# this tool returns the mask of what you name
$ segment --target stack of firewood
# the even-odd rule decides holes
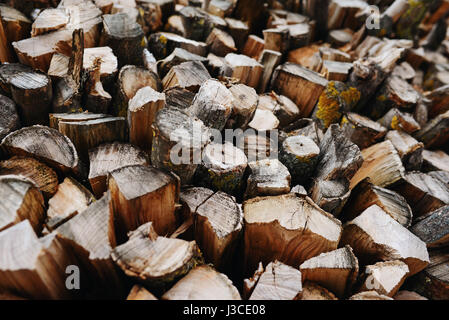
[[[382,300],[449,299],[449,35],[449,0],[5,0],[0,3],[0,289],[0,299],[183,299]]]

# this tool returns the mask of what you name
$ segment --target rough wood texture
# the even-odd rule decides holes
[[[107,114],[98,114],[86,112],[82,112],[84,113],[53,113],[49,114],[50,124],[49,123],[50,128],[52,128],[58,130],[59,128],[59,122],[63,121],[64,122],[77,122],[93,120],[105,118],[109,117],[108,116]]]
[[[263,65],[264,69],[262,79],[259,84],[258,92],[265,92],[270,82],[272,74],[275,69],[281,62],[282,58],[282,54],[276,51],[264,49],[260,56],[259,61]]]
[[[19,129],[21,125],[20,126],[20,121],[16,106],[13,100],[5,96],[0,95],[0,139],[3,139],[7,135],[12,132]]]
[[[348,112],[342,117],[341,124],[341,128],[345,135],[362,150],[380,141],[387,133],[387,129],[377,122],[373,121],[366,117],[360,115],[356,113]]]
[[[151,293],[141,286],[136,284],[136,285],[133,286],[130,292],[127,297],[127,300],[157,300],[157,298]]]
[[[64,9],[52,8],[42,10],[34,21],[32,25],[31,36],[33,37],[37,36],[41,34],[48,33],[63,28],[67,25],[69,21],[69,17]]]
[[[1,62],[15,62],[16,59],[13,48],[11,45],[12,42],[19,41],[28,37],[30,33],[31,29],[31,22],[27,16],[18,10],[3,4],[0,4],[0,18],[2,26],[0,27],[3,29],[2,34],[2,46],[4,46],[1,53]]]
[[[433,119],[428,122],[425,126],[414,135],[415,138],[424,143],[426,148],[436,148],[441,147],[446,145],[447,141],[449,141],[449,111],[439,115]]]
[[[232,94],[234,99],[234,103],[232,105],[232,112],[226,124],[226,128],[230,128],[235,129],[240,128],[245,129],[253,116],[259,102],[259,97],[256,92],[253,88],[243,84],[237,84],[230,87],[229,90]]]
[[[205,42],[209,45],[210,52],[219,56],[223,57],[230,53],[237,51],[236,47],[234,40],[231,35],[217,28],[214,28],[207,38]]]
[[[296,104],[291,100],[287,97],[282,95],[278,95],[274,92],[270,92],[272,93],[260,96],[258,108],[268,110],[272,112],[276,117],[279,121],[280,128],[284,128],[296,120],[300,118],[300,110]]]
[[[175,48],[173,52],[168,56],[164,59],[158,63],[158,68],[162,76],[165,76],[169,72],[171,68],[175,66],[185,62],[192,61],[206,62],[207,58],[201,56],[190,52],[184,49],[180,48]]]
[[[204,57],[207,53],[207,44],[203,42],[200,42],[185,38],[179,35],[173,33],[163,32],[154,33],[150,36],[148,40],[149,44],[149,48],[154,55],[156,59],[160,60],[166,57],[172,53],[174,49],[178,47],[186,50],[192,53],[197,54]]]
[[[96,58],[94,62],[94,66],[88,70],[88,79],[86,85],[85,84],[86,95],[84,99],[85,103],[85,107],[88,111],[100,113],[107,113],[109,109],[112,99],[111,95],[105,90],[101,81],[101,58]]]
[[[261,77],[263,73],[263,66],[256,60],[249,57],[241,54],[230,53],[225,56],[225,64],[221,73],[224,76],[230,77],[238,79],[240,83],[245,84],[254,88],[257,88]]]
[[[314,283],[315,282],[305,281],[303,284],[302,296],[301,300],[311,300],[315,301],[320,300],[338,300],[333,293],[332,293],[325,288]]]
[[[171,68],[167,75],[163,78],[162,83],[164,89],[176,87],[184,88],[194,92],[198,91],[198,90],[203,83],[211,78],[208,71],[201,62],[197,61],[191,61],[182,63]]]
[[[377,120],[380,124],[389,129],[397,130],[401,130],[407,133],[412,134],[417,131],[421,129],[419,123],[414,119],[412,115],[408,113],[402,112],[395,108],[391,108],[381,119]]]
[[[449,213],[449,206],[447,205],[429,213],[421,219],[415,223],[411,229],[412,232],[425,242],[428,248],[443,247],[447,245],[449,241],[449,231],[447,223],[447,217]]]
[[[423,143],[419,142],[411,136],[401,130],[390,130],[387,134],[385,138],[391,142],[398,152],[399,155],[406,170],[418,170],[421,168],[423,161],[423,157],[424,147]]]
[[[263,52],[265,45],[265,43],[263,39],[255,35],[249,35],[246,41],[245,45],[242,50],[242,53],[254,59],[258,60],[260,57],[262,52]]]
[[[422,156],[423,158],[423,170],[427,172],[428,171],[445,171],[449,172],[449,155],[446,153],[440,150],[435,151],[423,150]]]

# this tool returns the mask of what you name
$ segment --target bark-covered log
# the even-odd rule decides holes
[[[447,246],[449,242],[449,227],[447,224],[449,212],[449,206],[447,205],[429,213],[421,219],[415,223],[411,229],[412,232],[425,242],[428,248],[434,248]]]
[[[277,27],[279,28],[274,28],[263,30],[264,40],[264,50],[271,50],[279,52],[283,54],[289,49],[290,45],[290,36],[288,28],[283,28]]]
[[[237,49],[242,50],[244,46],[249,35],[249,29],[247,23],[243,21],[227,17],[225,20],[227,24],[227,29],[228,33],[232,36],[235,42],[236,46]]]
[[[166,100],[166,106],[172,108],[182,109],[186,109],[191,106],[193,100],[196,94],[193,92],[186,89],[181,88],[177,87],[173,87],[163,91],[165,92]]]
[[[441,147],[446,145],[449,140],[449,111],[439,115],[433,119],[428,122],[422,129],[415,133],[414,137],[420,141],[423,142],[426,148],[436,148]]]
[[[226,128],[238,129],[237,128],[245,129],[252,118],[257,107],[259,102],[259,97],[256,92],[254,88],[248,86],[243,84],[237,84],[230,87],[229,90],[232,94],[234,98],[234,102],[232,106],[232,112],[226,124]]]
[[[392,130],[388,132],[385,138],[391,142],[396,149],[399,155],[406,170],[418,170],[421,168],[423,161],[423,157],[424,147],[423,143],[419,142],[411,136],[404,132],[400,130]]]
[[[52,128],[58,130],[59,128],[59,122],[80,122],[84,121],[95,120],[110,117],[106,114],[98,114],[86,112],[82,112],[84,113],[53,113],[49,114],[50,124],[49,123],[50,128]]]
[[[341,128],[345,135],[347,137],[361,149],[364,149],[378,142],[385,137],[387,133],[387,129],[377,122],[373,121],[369,118],[363,116],[356,113],[349,112],[342,116],[341,124]]]
[[[421,129],[421,127],[417,121],[413,117],[410,113],[402,112],[396,108],[392,108],[381,118],[377,121],[382,125],[387,128],[391,130],[401,130],[409,134],[413,134]]]
[[[21,127],[19,115],[18,114],[16,105],[13,100],[5,96],[0,94],[0,139],[3,139],[7,135],[12,132],[19,129]]]
[[[173,52],[175,48],[181,48],[198,55],[203,56],[207,55],[207,44],[203,42],[200,42],[185,38],[182,36],[173,33],[163,32],[159,32],[151,34],[148,40],[149,44],[149,48],[154,55],[157,60],[163,59],[169,55]]]
[[[205,67],[201,62],[197,61],[188,61],[172,67],[165,77],[162,79],[162,83],[164,90],[174,87],[178,87],[190,90],[194,92],[198,91],[199,87],[204,83],[211,78],[209,73]]]
[[[198,8],[190,6],[186,6],[179,11],[185,31],[187,38],[197,41],[205,41],[208,36],[214,27],[214,23],[208,13]]]

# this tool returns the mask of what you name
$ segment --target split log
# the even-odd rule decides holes
[[[252,276],[252,277],[243,280],[243,284],[242,297],[244,300],[248,300],[252,293],[260,277],[264,272],[265,270],[261,262],[259,262],[258,268],[257,268]]]
[[[4,4],[0,4],[0,21],[2,25],[2,44],[4,47],[1,52],[0,56],[2,56],[1,61],[2,63],[7,62],[15,62],[16,60],[15,54],[13,48],[10,43],[14,42],[19,41],[23,39],[28,38],[31,30],[31,22],[27,16],[20,11],[13,8]]]
[[[151,155],[151,162],[154,166],[173,171],[179,176],[183,185],[189,183],[193,176],[197,167],[201,162],[201,156],[203,149],[207,143],[210,136],[210,132],[200,119],[193,119],[181,110],[172,108],[164,108],[158,112],[153,128],[154,133],[153,144]]]
[[[293,63],[298,64],[306,68],[316,72],[320,72],[322,68],[323,59],[321,57],[319,52],[320,46],[313,44],[308,46],[294,50],[290,51],[287,58],[287,61]]]
[[[396,300],[428,300],[428,299],[424,297],[413,291],[401,290],[393,297],[395,301]]]
[[[162,297],[163,300],[241,300],[240,294],[236,288],[225,274],[219,273],[209,266],[203,265],[204,266],[199,266],[190,271],[187,275],[175,284],[171,289],[164,293]]]
[[[89,176],[89,182],[94,194],[99,199],[107,189],[107,177],[109,173],[120,168],[133,165],[148,165],[149,163],[148,155],[138,148],[132,145],[114,142],[110,144],[103,144],[96,148],[89,150],[90,167]]]
[[[157,300],[157,298],[151,293],[143,287],[137,284],[133,286],[130,292],[127,297],[127,300]]]
[[[220,74],[225,64],[225,61],[223,57],[220,57],[215,55],[211,53],[209,53],[207,57],[207,67],[210,73],[213,77],[219,77]]]
[[[256,283],[249,300],[297,300],[301,298],[302,294],[302,280],[300,271],[283,263],[278,261],[275,261],[268,264]]]
[[[182,109],[186,109],[191,106],[193,100],[196,94],[193,92],[186,89],[181,88],[177,87],[172,87],[164,91],[166,99],[166,107]]]
[[[263,51],[265,47],[265,40],[255,35],[249,35],[244,46],[242,50],[242,54],[243,54],[254,59],[259,60],[260,56]]]
[[[419,142],[415,139],[406,133],[400,130],[392,130],[388,132],[385,138],[390,141],[396,149],[399,155],[406,170],[419,170],[423,162],[423,155],[424,147],[423,143]]]
[[[408,265],[399,260],[392,260],[394,261],[380,262],[373,265],[368,265],[361,276],[363,280],[359,291],[366,291],[373,290],[382,295],[390,297],[394,297],[408,276],[409,270]]]
[[[15,155],[22,156],[33,157],[45,163],[59,172],[67,174],[71,173],[81,177],[85,174],[83,166],[79,160],[77,152],[72,142],[65,136],[56,130],[43,126],[35,125],[35,126],[23,128],[13,132],[4,138],[0,146],[5,153],[11,156]]]
[[[158,290],[167,288],[174,282],[186,274],[199,263],[201,263],[201,254],[194,240],[190,242],[184,240],[165,238],[157,234],[154,229],[152,221],[142,225],[135,230],[129,233],[129,240],[123,244],[116,247],[111,251],[111,256],[114,261],[124,272],[128,276],[151,288]]]
[[[394,69],[392,73],[392,76],[397,76],[403,79],[408,81],[414,79],[416,75],[416,73],[414,69],[408,62],[405,61],[397,65]]]
[[[337,0],[331,0],[329,5],[328,14],[329,21],[328,19],[327,27],[329,30],[343,28],[350,28],[356,30],[360,28],[361,24],[357,18],[357,14],[366,9],[368,6],[366,2],[357,0],[353,1]]]
[[[185,31],[181,16],[177,14],[169,17],[164,27],[164,31],[170,33],[176,34],[181,36],[185,36]]]
[[[220,131],[223,130],[234,108],[235,103],[234,96],[223,84],[218,81],[213,79],[208,79],[210,80],[198,82],[201,86],[191,105],[187,110],[188,114],[203,121],[204,125],[210,128],[216,129]]]
[[[278,118],[280,127],[284,128],[296,120],[300,117],[300,111],[297,105],[291,100],[287,97],[282,95],[278,95],[274,92],[270,92],[272,93],[260,96],[258,108],[265,109],[270,111]]]
[[[126,119],[122,117],[108,117],[95,120],[72,122],[59,121],[59,131],[70,139],[75,147],[80,158],[84,162],[88,163],[88,151],[104,143],[113,142],[125,142],[127,139]]]
[[[387,129],[377,122],[373,121],[366,117],[360,115],[356,113],[349,112],[342,116],[341,124],[341,128],[347,138],[357,145],[360,149],[364,149],[378,142],[385,137],[387,133]]]
[[[288,62],[276,68],[273,74],[271,86],[275,91],[290,98],[301,110],[301,117],[307,117],[311,115],[313,109],[325,87],[327,86],[328,81],[319,75],[319,74],[295,64]]]
[[[154,32],[160,29],[167,21],[168,17],[174,13],[175,9],[175,0],[138,0],[137,2],[139,13],[142,18],[144,27],[145,34]]]
[[[432,171],[427,174],[438,180],[444,184],[449,187],[449,172],[443,171]]]
[[[98,114],[92,113],[85,112],[81,113],[53,113],[49,114],[50,123],[49,127],[58,130],[59,128],[59,122],[79,122],[106,118],[109,116],[106,114]]]
[[[210,52],[219,56],[223,57],[230,53],[237,51],[235,43],[231,35],[217,28],[214,28],[207,38],[205,42],[209,45]]]
[[[419,172],[407,172],[398,184],[394,186],[394,190],[401,194],[405,198],[412,208],[414,217],[417,218],[435,210],[445,205],[449,204],[449,188],[441,181],[427,174]]]
[[[252,198],[258,196],[275,196],[285,194],[290,192],[290,188],[291,176],[287,168],[277,159],[266,159],[248,163],[249,173],[245,195],[245,199]]]
[[[324,135],[322,130],[318,127],[317,123],[313,120],[309,118],[302,118],[292,123],[284,129],[287,135],[303,135],[308,137],[314,141],[318,146]]]
[[[142,53],[143,55],[143,65],[146,69],[155,73],[156,74],[158,73],[157,66],[157,62],[153,54],[146,48],[144,48]]]
[[[114,4],[114,0],[94,0],[95,5],[104,13],[102,14],[109,14],[111,11]]]
[[[313,37],[313,26],[309,23],[299,23],[295,24],[290,24],[284,27],[279,28],[287,28],[289,35],[289,50],[295,49],[309,45],[309,44]]]
[[[218,143],[209,143],[204,149],[202,156],[202,163],[195,172],[194,180],[198,185],[225,192],[231,195],[237,195],[241,193],[242,189],[243,178],[247,165],[247,158],[242,150],[233,146],[229,141],[224,144]]]
[[[15,156],[7,160],[0,161],[0,175],[18,175],[27,178],[32,181],[41,192],[46,200],[47,200],[56,193],[58,186],[58,176],[51,168],[33,158],[25,157]]]
[[[308,259],[299,266],[299,270],[301,271],[303,281],[311,281],[320,285],[330,290],[339,297],[344,297],[350,293],[358,275],[359,269],[358,261],[350,246],[347,245],[342,248],[336,250],[321,254],[315,257]]]
[[[254,88],[258,88],[258,84],[263,73],[263,66],[255,60],[245,55],[239,54],[230,53],[225,56],[225,65],[222,71],[222,76],[232,77],[237,79],[243,84],[250,86]]]
[[[120,67],[127,65],[136,65],[138,66],[143,64],[142,55],[144,34],[140,25],[130,19],[128,15],[124,13],[117,13],[119,14],[103,15],[103,30],[102,37],[100,41],[100,46],[109,46],[117,57],[119,66]]]
[[[18,115],[16,106],[13,100],[7,97],[0,94],[0,139],[3,139],[7,135],[12,132],[19,129],[21,127],[19,115]]]
[[[37,124],[48,124],[48,113],[50,112],[53,95],[52,84],[51,80],[48,76],[29,67],[21,64],[11,63],[13,64],[3,64],[0,68],[0,83],[3,90],[10,95],[16,104],[17,108],[22,124],[26,126]]]
[[[397,222],[376,205],[372,205],[356,218],[345,225],[341,238],[340,245],[350,245],[362,265],[371,264],[381,261],[400,260],[407,264],[411,276],[423,270],[429,264],[429,257],[425,243],[404,227]]]
[[[271,131],[269,136],[264,132],[254,132],[248,131],[244,134],[243,143],[243,149],[248,159],[248,163],[254,161],[262,160],[270,158],[277,158],[278,150],[278,144],[275,135]],[[238,147],[242,149],[241,145]]]
[[[184,49],[180,48],[175,48],[173,52],[163,60],[158,63],[158,68],[161,75],[163,77],[175,66],[179,65],[182,63],[190,61],[197,61],[203,63],[207,61],[207,58],[201,56],[190,52]]]
[[[370,206],[376,204],[395,220],[403,226],[409,228],[412,222],[412,210],[403,196],[394,191],[376,186],[371,183],[369,178],[363,180],[352,190],[349,198],[342,211],[342,215],[339,217],[341,221],[348,221],[354,219]]]
[[[316,283],[308,281],[304,281],[303,286],[302,296],[301,300],[338,300],[333,293],[332,293],[325,288],[316,284]]]
[[[273,113],[272,111],[260,108],[257,108],[251,121],[249,122],[248,127],[252,128],[258,132],[265,132],[277,129],[280,123],[278,119]]]
[[[43,34],[58,30],[64,28],[69,22],[69,18],[70,18],[64,9],[56,8],[49,8],[41,11],[37,17],[34,21],[32,25],[31,36],[34,37]]]
[[[138,90],[135,96],[129,101],[128,114],[129,141],[143,150],[147,152],[151,150],[153,135],[152,125],[155,119],[157,112],[165,106],[165,94],[156,91],[150,87],[145,87]]]
[[[0,195],[3,200],[0,207],[1,218],[0,225],[0,232],[24,220],[29,220],[30,224],[36,233],[39,234],[42,229],[42,225],[45,218],[45,208],[44,199],[41,193],[31,180],[20,176],[12,175],[7,175],[3,176],[0,176]]]
[[[122,242],[126,232],[134,230],[141,225],[151,221],[156,232],[161,235],[168,235],[176,229],[177,225],[177,219],[175,213],[175,207],[179,198],[179,178],[171,173],[166,173],[153,167],[138,165],[133,165],[120,168],[109,173],[108,178],[108,183],[111,194],[111,204],[114,216],[116,233],[118,242]]]
[[[417,30],[419,25],[424,18],[432,3],[432,1],[424,0],[420,0],[410,4],[409,8],[400,17],[397,22],[395,26],[396,35],[402,39],[413,39],[417,34]]]
[[[447,106],[449,102],[449,85],[446,84],[426,94],[425,93],[425,97],[430,100],[430,105],[428,106],[429,118],[433,118],[449,110]],[[447,73],[445,70],[444,74],[446,77]]]
[[[211,78],[207,70],[201,62],[197,61],[188,61],[172,67],[165,77],[163,78],[162,83],[164,90],[173,87],[178,87],[186,89],[192,91],[196,92],[203,83]]]
[[[249,34],[249,30],[248,26],[245,22],[231,18],[227,17],[225,20],[227,24],[227,30],[234,40],[236,45],[236,48],[241,51],[242,51],[245,44],[248,38]]]
[[[425,242],[428,248],[435,248],[447,246],[449,242],[449,231],[447,223],[448,219],[449,211],[449,205],[447,205],[429,213],[416,222],[410,230],[423,241]]]
[[[260,56],[259,61],[264,68],[262,79],[259,84],[258,91],[262,93],[266,91],[272,76],[274,70],[281,62],[282,58],[282,54],[276,51],[264,49]]]
[[[293,185],[294,184],[305,184],[312,175],[318,162],[318,160],[320,153],[320,148],[310,138],[300,135],[295,136],[290,136],[283,141],[280,151],[280,160],[288,169],[291,175]]]
[[[333,30],[329,32],[328,37],[328,42],[334,47],[339,48],[344,46],[350,43],[353,37],[353,33],[351,29],[340,29],[336,30]]]
[[[274,28],[263,30],[264,40],[264,50],[271,50],[276,51],[281,53],[285,53],[289,49],[290,45],[290,36],[288,28],[283,28],[277,27],[279,28]]]
[[[350,72],[353,67],[353,63],[338,62],[326,60],[323,60],[323,66],[322,64],[321,74],[328,80],[333,81],[331,80],[338,81],[346,81],[349,76]]]
[[[85,102],[84,104],[86,109],[92,112],[101,113],[107,113],[110,105],[112,101],[112,97],[108,92],[104,90],[102,83],[100,79],[101,58],[97,58],[94,63],[93,68],[88,71],[88,78],[85,88],[86,91]]]
[[[340,239],[341,223],[331,215],[321,209],[310,199],[306,197],[298,197],[294,194],[290,193],[285,195],[270,197],[260,197],[251,199],[244,202],[243,207],[245,224],[244,237],[244,262],[246,274],[253,271],[259,262],[268,263],[276,259],[289,265],[297,266],[306,260],[321,253],[335,250]]]
[[[415,133],[414,137],[420,141],[423,142],[426,148],[436,148],[440,147],[445,146],[449,139],[449,111],[439,115],[433,119],[428,122],[422,129]]]
[[[237,84],[230,87],[229,90],[232,94],[234,98],[234,102],[232,106],[232,112],[227,122],[226,128],[238,129],[237,128],[245,129],[252,118],[259,102],[259,97],[256,92],[254,88],[248,86],[243,84]]]
[[[350,189],[353,189],[359,182],[368,177],[370,178],[373,184],[382,187],[388,187],[401,179],[405,172],[403,165],[397,151],[389,140],[373,145],[361,151],[364,162],[360,168],[350,181]]]
[[[319,52],[321,57],[324,61],[328,61],[339,62],[350,63],[353,61],[352,60],[351,56],[347,53],[340,50],[324,46],[319,48]]]
[[[427,172],[428,171],[438,171],[440,170],[449,172],[449,155],[441,150],[435,151],[423,150],[422,156],[423,158],[423,170]]]
[[[393,108],[377,121],[388,129],[397,130],[401,130],[409,134],[412,134],[421,129],[420,125],[416,121],[411,114],[404,112],[399,111],[399,109]]]
[[[359,293],[356,294],[350,297],[348,300],[393,300],[393,299],[387,296],[376,293],[378,292],[373,290],[371,291],[366,291]]]
[[[171,33],[165,32],[158,32],[160,33],[155,33],[149,36],[148,43],[149,41],[149,48],[154,55],[157,60],[161,60],[169,55],[178,47],[186,50],[190,52],[204,57],[207,53],[207,44],[203,42],[199,42],[189,39],[187,39],[179,35]]]
[[[211,18],[208,13],[198,8],[190,6],[186,6],[180,10],[179,13],[181,17],[186,34],[187,38],[197,41],[205,41],[208,36],[212,30],[214,26]]]
[[[117,88],[112,109],[112,113],[117,116],[126,117],[128,108],[129,102],[135,95],[139,89],[148,86],[157,91],[160,91],[161,87],[161,83],[158,75],[151,71],[137,66],[128,65],[121,68],[117,80]]]
[[[95,199],[93,195],[85,187],[80,184],[73,178],[68,177],[58,186],[56,194],[48,201],[47,219],[45,225],[51,231],[55,229],[79,213],[83,212]]]

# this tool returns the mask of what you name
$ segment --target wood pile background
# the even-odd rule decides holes
[[[0,4],[0,288],[0,299],[173,299],[392,300],[449,299],[449,0],[2,0]],[[251,129],[241,142],[212,139],[212,132]],[[67,287],[67,278],[79,269],[80,288]],[[189,161],[180,163],[172,158],[182,150]]]

